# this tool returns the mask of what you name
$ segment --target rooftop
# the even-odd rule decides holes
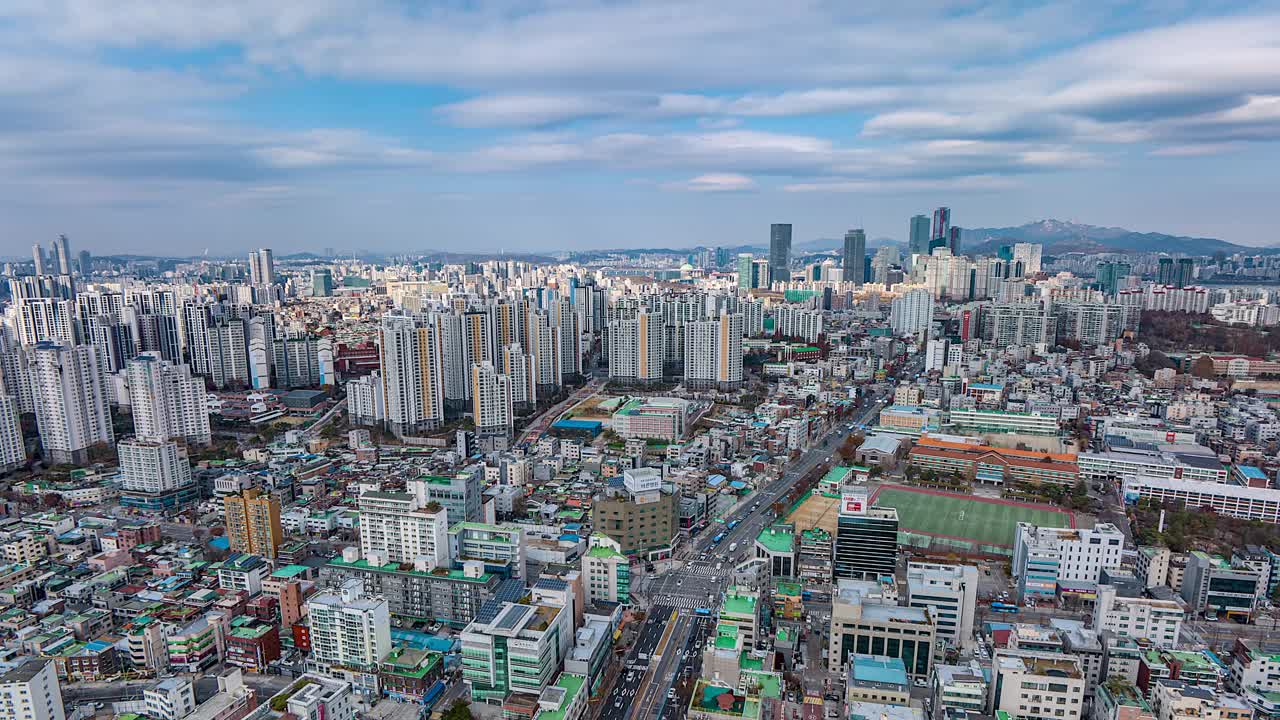
[[[794,533],[789,527],[775,525],[764,529],[757,537],[757,542],[764,546],[768,551],[775,553],[788,553],[794,551]]]

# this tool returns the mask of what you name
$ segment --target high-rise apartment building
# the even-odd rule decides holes
[[[1055,339],[1057,326],[1052,314],[1039,303],[997,303],[981,311],[979,324],[983,338],[990,341],[997,347],[1028,346],[1051,342]]]
[[[227,535],[231,551],[253,554],[272,559],[276,557],[277,551],[283,540],[283,531],[280,518],[280,503],[274,496],[261,493],[258,489],[250,488],[239,494],[226,496],[224,502]]]
[[[440,328],[426,317],[394,313],[383,316],[381,328],[380,356],[385,398],[388,429],[399,437],[437,429],[444,423],[443,352]]]
[[[425,571],[448,566],[450,557],[447,512],[443,506],[421,503],[418,495],[408,492],[367,491],[359,499],[361,553],[367,559],[377,554],[383,562],[413,563]]]
[[[866,238],[865,231],[861,228],[848,230],[844,236],[843,257],[843,281],[861,284],[867,282],[864,271],[866,263]]]
[[[692,387],[718,387],[724,389],[738,388],[743,381],[743,353],[742,348],[743,326],[743,315],[722,310],[718,317],[686,323],[684,327],[685,336],[684,369],[685,382]]]
[[[848,494],[842,496],[833,553],[833,576],[838,578],[876,580],[883,576],[891,576],[895,573],[898,552],[897,537],[899,522],[895,508],[868,507],[866,494]]]
[[[665,320],[660,314],[652,313],[645,308],[640,308],[632,319],[621,319],[611,322],[608,327],[609,378],[623,383],[646,384],[662,382],[665,350]]]
[[[910,218],[909,233],[909,254],[914,255],[928,255],[930,250],[931,229],[929,216],[923,215],[917,215]]]
[[[511,377],[498,372],[491,361],[471,365],[471,381],[472,411],[475,430],[479,433],[489,435],[510,435],[514,422],[514,413]]]
[[[257,286],[271,285],[275,283],[275,275],[273,253],[268,247],[249,252],[249,264],[250,284]]]
[[[314,595],[307,603],[307,614],[309,618],[311,653],[308,663],[319,672],[343,678],[343,670],[374,671],[391,650],[389,603],[381,597],[365,597],[362,580],[349,578],[339,589],[326,591]]]
[[[0,716],[17,720],[66,720],[59,681],[54,662],[45,658],[31,658],[0,675]]]
[[[1041,271],[1043,245],[1035,243],[1015,243],[1012,249],[1012,261],[1013,267],[1010,275],[1015,277],[1035,275]]]
[[[19,415],[18,401],[14,396],[6,394],[2,374],[0,372],[0,474],[14,470],[25,464],[27,456]]]
[[[890,326],[896,335],[910,335],[914,336],[927,331],[932,321],[933,311],[933,296],[928,290],[917,288],[896,297],[891,303]]]
[[[159,358],[158,353],[145,353],[130,360],[125,368],[125,378],[128,388],[135,435],[140,438],[161,440],[180,439],[193,444],[207,445],[212,441],[206,388],[202,378],[193,375],[186,364],[176,365]]]
[[[769,265],[771,277],[771,282],[780,282],[784,283],[790,281],[790,257],[792,242],[792,224],[775,223],[771,225]]]
[[[184,488],[194,490],[190,463],[185,447],[166,439],[142,438],[129,438],[116,444],[122,481],[122,490],[128,493],[138,493],[155,496],[169,494]]]
[[[90,346],[69,346],[40,343],[30,351],[29,379],[45,460],[52,463],[88,464],[88,449],[95,444],[110,444],[114,442],[114,433],[109,412],[107,395],[96,349]]]

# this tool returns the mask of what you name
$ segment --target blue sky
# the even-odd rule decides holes
[[[19,255],[62,232],[94,252],[228,253],[268,245],[280,252],[323,248],[413,251],[456,249],[531,251],[579,248],[764,243],[770,222],[793,222],[798,240],[839,236],[849,227],[903,240],[909,216],[946,204],[964,227],[1004,226],[1047,217],[1259,244],[1278,243],[1271,217],[1280,158],[1280,4],[1159,1],[1125,3],[846,2],[737,0],[458,0],[451,2],[308,0],[117,0],[11,0],[0,6],[0,254]]]

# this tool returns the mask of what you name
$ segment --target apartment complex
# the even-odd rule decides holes
[[[251,487],[236,495],[228,495],[223,499],[226,521],[227,537],[232,551],[254,554],[273,559],[284,538],[280,517],[280,503],[276,498]]]

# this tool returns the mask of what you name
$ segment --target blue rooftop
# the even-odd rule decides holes
[[[230,545],[228,537],[216,537],[209,541],[210,546],[224,550],[228,550]]]
[[[890,684],[904,686],[908,685],[908,678],[903,660],[895,657],[859,654],[850,654],[849,677],[850,682]]]
[[[1255,466],[1237,465],[1236,470],[1244,477],[1251,480],[1266,480],[1267,476],[1262,470]]]

